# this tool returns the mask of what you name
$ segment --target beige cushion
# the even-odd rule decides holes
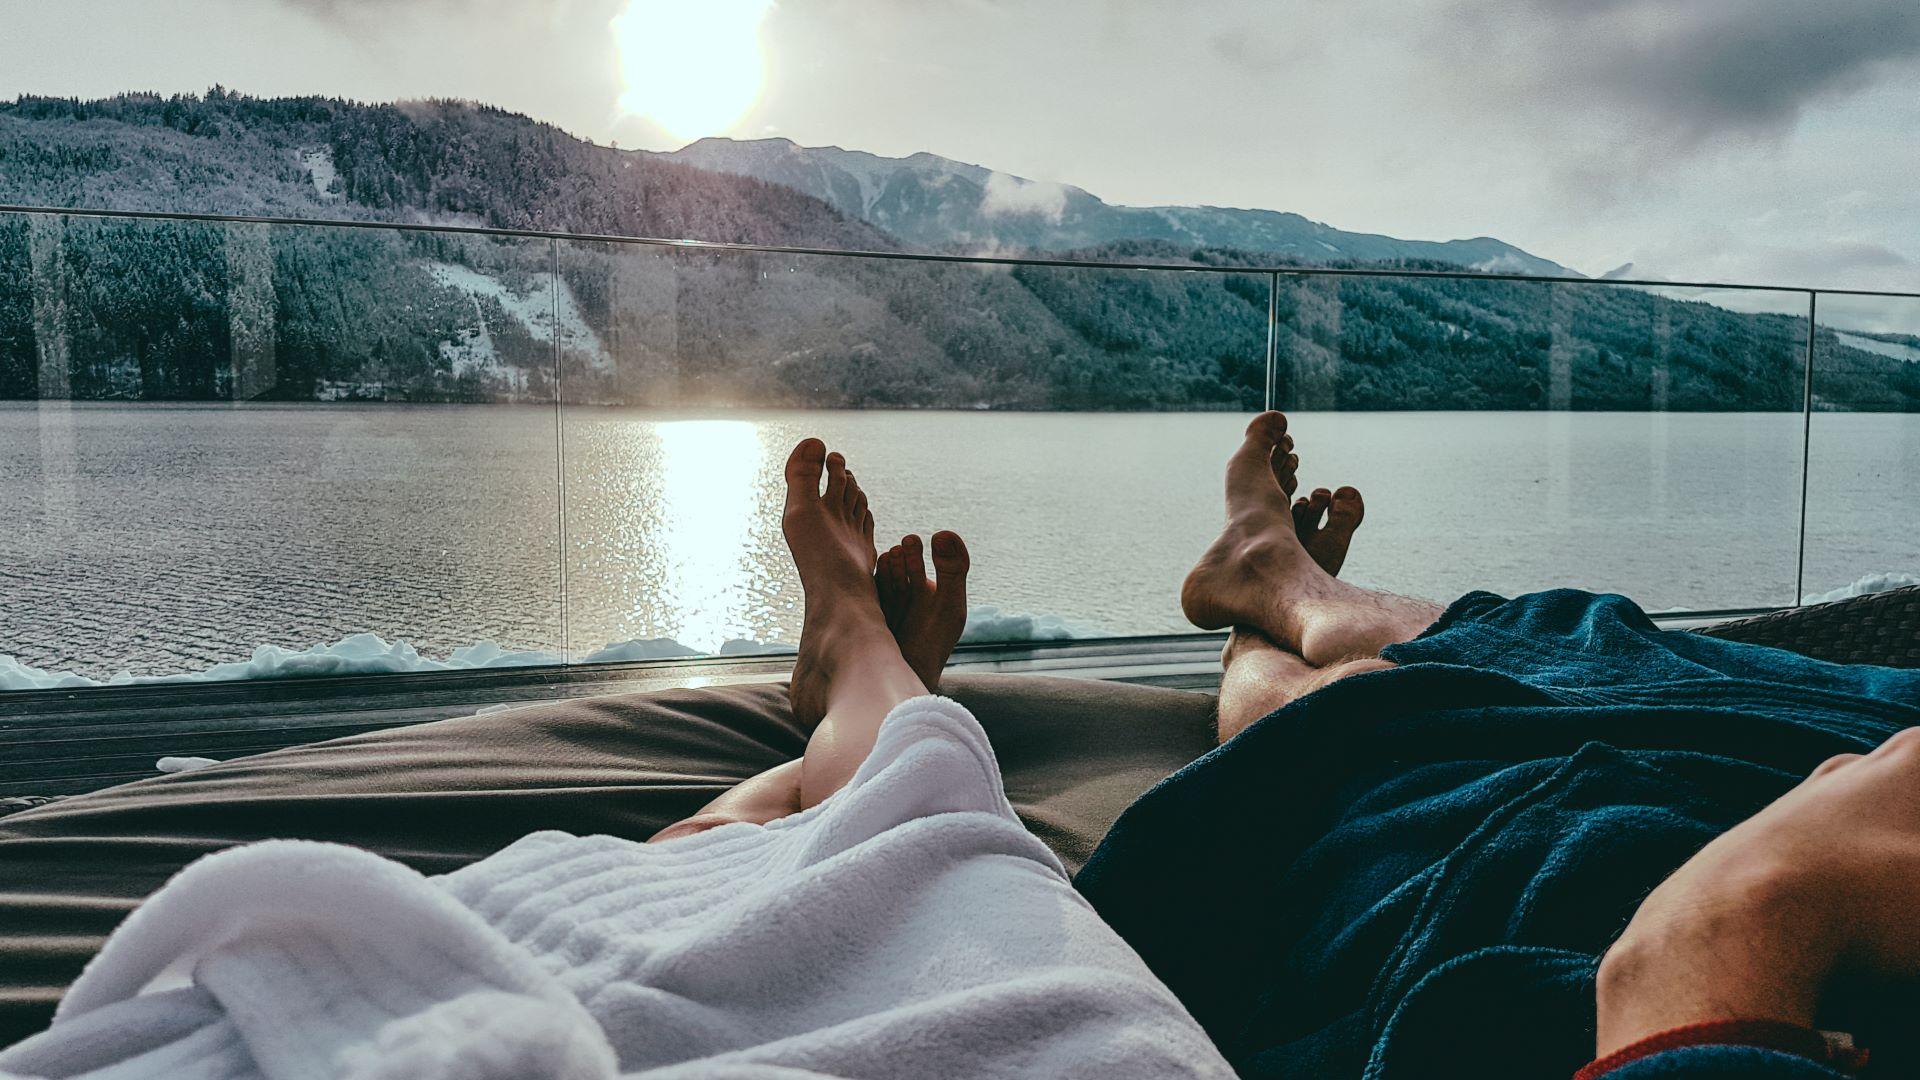
[[[45,1027],[56,999],[115,925],[143,898],[193,858],[236,844],[265,838],[302,838],[355,844],[430,873],[445,872],[486,856],[531,831],[546,829],[644,839],[746,777],[799,755],[806,737],[790,718],[783,685],[760,684],[580,699],[365,734],[253,756],[192,772],[131,783],[0,818],[0,1046]],[[1011,800],[1032,829],[1076,871],[1122,809],[1156,781],[1212,748],[1213,698],[1189,692],[1037,676],[955,675],[943,689],[973,710],[994,742]]]

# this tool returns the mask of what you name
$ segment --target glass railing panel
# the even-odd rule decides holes
[[[568,634],[576,657],[609,659],[773,646],[797,640],[801,598],[780,536],[781,467],[792,444],[811,433],[846,453],[871,497],[882,540],[952,528],[968,539],[978,571],[970,580],[974,641],[1189,630],[1177,608],[1179,579],[1220,522],[1220,464],[1263,392],[1267,291],[1265,275],[968,265],[690,250],[576,241],[562,245],[561,272],[594,338],[566,367]]]
[[[379,229],[0,215],[0,395],[0,500],[10,519],[0,534],[0,566],[5,568],[0,685],[20,687],[173,676],[232,678],[410,670],[558,660],[560,645],[556,428],[547,241],[433,236]]]
[[[1359,487],[1368,511],[1343,574],[1366,584],[1445,600],[1471,587],[1513,592],[1560,586],[1623,592],[1652,610],[1733,608],[1791,602],[1795,564],[1804,325],[1790,316],[1805,294],[1743,294],[1739,309],[1677,293],[1616,286],[1474,279],[1284,275],[1279,294],[1279,400],[1292,414],[1306,485]]]
[[[1920,582],[1920,298],[1822,294],[1818,297],[1808,487],[1804,592],[1807,600],[1820,600]]]

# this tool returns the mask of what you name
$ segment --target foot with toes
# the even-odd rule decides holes
[[[967,611],[965,585],[970,563],[968,551],[958,534],[942,530],[931,537],[931,553],[935,577],[928,576],[921,538],[911,534],[879,557],[874,577],[883,614],[906,660],[930,690],[937,690],[941,672],[965,629]]]
[[[1296,534],[1307,552],[1328,574],[1337,575],[1344,564],[1354,533],[1364,518],[1364,503],[1358,490],[1349,485],[1333,490],[1318,487],[1308,495],[1293,498],[1292,514]],[[1300,461],[1291,434],[1285,432],[1269,457],[1274,475],[1286,496],[1295,496],[1299,483],[1297,473]]]
[[[821,440],[808,438],[796,445],[786,466],[787,491],[781,526],[804,591],[803,626],[790,693],[797,720],[811,729],[826,713],[835,676],[862,653],[897,648],[886,625],[871,578],[877,557],[866,496],[839,453],[828,453]]]
[[[809,438],[796,445],[786,466],[787,496],[781,524],[805,592],[803,626],[789,693],[797,721],[811,730],[825,716],[838,690],[860,670],[905,663],[926,689],[934,686],[965,625],[965,580],[969,565],[967,550],[957,535],[946,531],[935,535],[932,555],[937,578],[929,580],[919,539],[911,536],[880,558],[874,543],[874,520],[867,495],[841,454],[828,452],[821,440]]]
[[[1227,526],[1201,557],[1182,585],[1182,608],[1190,621],[1206,630],[1239,625],[1259,626],[1272,617],[1277,598],[1313,588],[1339,571],[1364,510],[1358,491],[1348,487],[1332,493],[1323,489],[1297,499],[1299,459],[1284,414],[1269,411],[1254,418],[1246,430],[1245,440],[1229,461],[1226,478]]]

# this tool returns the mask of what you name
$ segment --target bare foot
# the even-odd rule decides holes
[[[796,445],[786,466],[788,489],[782,527],[805,593],[803,627],[789,693],[797,721],[811,730],[826,714],[835,674],[871,651],[900,655],[882,613],[873,577],[876,561],[872,516],[865,496],[839,453],[828,454],[821,440],[809,438]],[[819,487],[823,472],[826,478],[824,495]]]
[[[1247,428],[1245,441],[1229,460],[1226,475],[1227,524],[1221,534],[1203,554],[1183,584],[1181,600],[1184,613],[1196,626],[1210,630],[1237,625],[1266,627],[1279,593],[1332,579],[1307,552],[1296,533],[1293,503],[1281,480],[1298,461],[1289,451],[1281,459],[1290,465],[1284,472],[1276,467],[1282,446],[1291,445],[1286,435],[1286,418],[1279,412],[1265,412],[1254,418]]]
[[[906,661],[930,690],[937,690],[940,675],[964,631],[967,613],[965,584],[971,558],[959,535],[943,530],[932,535],[932,557],[937,579],[928,579],[920,538],[912,535],[903,538],[900,544],[879,556],[875,577],[881,609]]]
[[[1310,557],[1330,575],[1337,575],[1344,564],[1354,533],[1364,517],[1364,504],[1356,488],[1342,487],[1331,492],[1324,488],[1315,489],[1310,495],[1295,498],[1292,505],[1292,518],[1296,534]],[[1274,476],[1285,495],[1293,496],[1298,488],[1299,459],[1291,435],[1285,433],[1269,457]]]

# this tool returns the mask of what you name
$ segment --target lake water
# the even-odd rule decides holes
[[[1060,618],[1083,634],[1179,632],[1178,581],[1220,523],[1220,469],[1246,418],[1227,414],[1022,414],[939,412],[743,412],[704,414],[588,409],[487,406],[137,406],[0,404],[0,652],[34,667],[93,675],[176,673],[245,657],[262,642],[298,648],[369,630],[435,657],[477,641],[581,655],[611,642],[668,637],[705,651],[732,639],[790,643],[798,633],[800,594],[778,532],[782,461],[794,440],[815,433],[847,454],[870,493],[882,536],[955,528],[975,553],[974,605]],[[1561,585],[1626,592],[1652,610],[1780,605],[1795,599],[1803,420],[1795,414],[1300,413],[1292,419],[1307,485],[1361,487],[1369,508],[1345,575],[1359,582],[1444,600],[1475,587],[1510,592]],[[1920,571],[1920,415],[1815,415],[1805,590],[1815,594],[1872,573]]]

